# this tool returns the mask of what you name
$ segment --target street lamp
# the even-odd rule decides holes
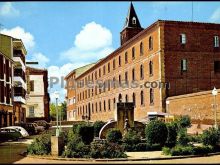
[[[169,120],[169,111],[168,110],[170,102],[169,100],[166,100],[166,106],[167,104],[166,111],[168,114],[168,122]]]
[[[215,117],[214,121],[215,119],[215,123],[214,127],[217,129],[218,128],[217,121],[217,114],[216,110],[217,112],[216,105],[216,97],[218,93],[217,89],[214,87],[213,91],[212,89],[212,94],[214,97],[214,119]]]
[[[60,129],[59,127],[61,133],[62,130],[61,129],[61,120],[62,112],[61,114],[62,109],[60,108],[60,114],[59,112],[60,116]],[[60,103],[59,102],[58,106],[61,107],[63,105]]]
[[[54,95],[56,100],[56,116],[57,124],[56,133],[56,137],[59,137],[59,133],[58,122],[58,114],[59,116],[58,111],[58,106],[57,108],[58,104],[59,94],[57,90],[55,93],[54,91]]]

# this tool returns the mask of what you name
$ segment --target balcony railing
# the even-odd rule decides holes
[[[26,81],[26,79],[25,74],[23,70],[19,68],[15,69],[14,70],[14,76],[18,76],[22,78],[24,81],[25,83]]]
[[[23,55],[21,50],[14,50],[14,57],[20,57],[24,64],[25,64],[25,56]]]

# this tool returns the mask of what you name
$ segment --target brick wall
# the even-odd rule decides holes
[[[194,122],[200,120],[205,124],[213,124],[214,122],[214,97],[211,90],[203,92],[200,92],[170,97],[166,99],[170,101],[170,103],[167,107],[167,109],[168,113],[179,116],[182,115],[189,115]],[[217,112],[217,118],[219,125],[220,117],[220,96],[218,95],[216,96]],[[219,94],[220,90],[218,90]]]

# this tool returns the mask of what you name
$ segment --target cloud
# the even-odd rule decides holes
[[[216,9],[211,16],[210,19],[212,22],[216,22],[220,20],[220,7]]]
[[[20,15],[20,11],[14,8],[11,2],[6,2],[1,6],[0,7],[0,16],[15,17]]]
[[[75,64],[71,63],[67,63],[60,67],[58,66],[49,66],[48,69],[49,86],[49,90],[50,94],[51,102],[55,102],[55,98],[53,94],[56,91],[58,91],[60,95],[60,97],[59,101],[62,102],[66,99],[65,98],[66,93],[64,77],[70,72],[75,69],[82,66],[86,65],[88,63],[79,63]],[[53,83],[57,80],[59,81],[57,83]]]
[[[111,46],[112,42],[112,36],[111,32],[107,28],[103,27],[99,24],[94,23],[96,22],[93,22],[86,24],[80,32],[80,33],[76,35],[75,40],[75,46],[80,49],[85,51],[86,50],[97,50],[97,49],[109,46]]]
[[[10,29],[4,29],[0,32],[3,34],[11,36],[18,39],[22,39],[22,40],[24,44],[26,49],[28,50],[32,49],[35,45],[34,36],[29,32],[25,32],[25,31],[22,27],[18,26],[17,27]]]
[[[103,26],[94,22],[91,22],[83,26],[81,31],[76,35],[74,42],[74,46],[65,51],[61,53],[60,58],[63,60],[68,60],[72,62],[76,65],[78,63],[88,63],[95,62],[100,59],[107,56],[109,54],[115,50],[112,46],[112,34],[110,30]]]
[[[50,59],[46,57],[46,56],[41,53],[34,53],[32,56],[31,60],[29,61],[33,61],[36,62],[34,61],[38,62],[38,65],[35,66],[35,65],[32,67],[42,68],[46,68],[47,64],[50,60]]]

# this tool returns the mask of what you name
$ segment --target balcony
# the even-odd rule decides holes
[[[25,63],[25,56],[23,55],[21,50],[14,50],[14,55],[12,56],[17,57],[19,57],[22,61],[24,65]]]
[[[19,96],[14,96],[14,102],[18,102],[21,103],[26,104],[26,101],[23,97]]]
[[[14,87],[14,102],[20,102],[24,104],[25,104],[26,100],[25,102],[26,90],[21,87]]]
[[[26,82],[26,78],[25,73],[22,69],[16,68],[14,70],[14,77],[21,77],[22,78],[24,82]]]
[[[15,63],[16,68],[22,68],[23,72],[24,71],[25,73],[26,69],[25,65],[20,57],[13,57],[13,59]]]
[[[25,81],[24,83],[24,81],[21,77],[17,76],[15,76],[14,79],[14,86],[17,87],[21,87],[26,90],[27,90],[27,86]]]

